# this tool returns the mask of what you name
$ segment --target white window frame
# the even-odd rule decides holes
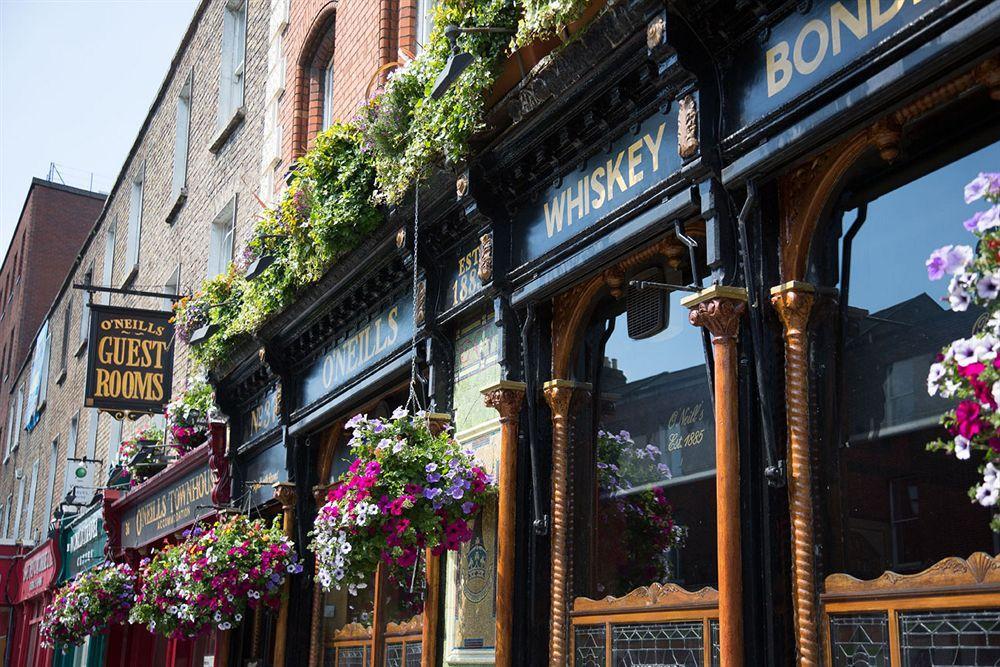
[[[51,343],[51,335],[49,327],[50,322],[46,319],[35,340],[34,351],[29,380],[29,391],[27,399],[27,403],[24,407],[25,413],[24,418],[27,429],[33,429],[37,422],[33,418],[41,413],[46,403],[47,393],[49,363]]]
[[[122,440],[123,424],[122,420],[113,419],[110,430],[108,444],[110,467],[113,467],[119,463],[119,452],[120,444]]]
[[[64,497],[69,493],[73,477],[71,469],[74,463],[68,460],[77,457],[77,452],[76,450],[79,432],[79,412],[77,412],[71,418],[67,442],[67,457],[64,475],[63,495]]]
[[[164,284],[164,294],[179,294],[180,290],[180,285],[181,265],[179,262],[170,276]],[[174,302],[171,298],[164,298],[162,302],[162,307],[166,310],[171,310]]]
[[[84,298],[81,303],[80,326],[77,343],[79,349],[89,338],[90,312],[89,294],[88,297]],[[93,284],[94,266],[92,263],[87,271],[84,275],[84,284]]]
[[[32,467],[32,475],[24,525],[21,539],[24,542],[32,541],[32,533],[37,485],[40,461],[36,458],[33,462]]]
[[[247,0],[227,0],[225,5],[222,41],[222,54],[220,66],[219,101],[217,124],[219,129],[225,128],[238,110],[242,107],[244,102],[247,19]]]
[[[210,226],[209,253],[207,268],[207,278],[212,278],[225,272],[233,258],[235,229],[237,210],[237,198],[235,195],[219,213],[212,222]]]
[[[126,265],[129,271],[129,277],[138,269],[141,251],[141,231],[143,214],[144,192],[145,164],[138,171],[137,176],[131,181],[130,203],[126,253]]]
[[[14,440],[11,452],[17,451],[21,434],[22,421],[24,401],[24,385],[22,383],[18,391],[16,415],[14,433]]]
[[[58,434],[55,439],[52,441],[50,455],[46,487],[46,497],[45,512],[42,517],[46,527],[51,524],[52,510],[54,498],[56,474],[56,466],[58,465],[59,439]]]
[[[17,412],[15,408],[15,398],[11,396],[8,403],[8,414],[7,435],[4,459],[4,464],[9,461],[13,449],[12,445],[16,429],[14,420]]]
[[[104,262],[102,269],[102,285],[106,287],[113,287],[112,283],[114,274],[114,265],[116,246],[116,240],[117,222],[113,221],[109,225],[105,231],[105,237]],[[99,298],[104,305],[110,304],[110,293],[106,292],[101,294]],[[89,336],[89,330],[81,335]]]
[[[416,46],[414,51],[418,54],[424,50],[429,43],[431,33],[433,29],[433,22],[434,14],[437,4],[437,0],[417,0]]]
[[[324,71],[323,84],[322,130],[325,130],[332,126],[334,121],[333,112],[333,99],[335,80],[335,76],[334,65],[335,55],[331,55],[330,59]]]
[[[10,528],[10,518],[13,507],[13,501],[14,495],[11,491],[8,495],[6,503],[3,512],[3,538],[7,540],[10,536],[9,530]]]
[[[21,525],[22,521],[24,500],[25,480],[23,472],[21,470],[21,477],[18,481],[18,490],[17,494],[18,498],[16,511],[13,529],[11,537],[16,540],[19,539]]]
[[[185,189],[188,169],[190,128],[193,93],[193,69],[188,75],[178,94],[176,107],[175,137],[173,163],[171,200],[175,202]]]
[[[88,433],[85,457],[88,461],[92,461],[96,459],[96,451],[99,426],[100,412],[97,408],[88,408]],[[100,480],[94,478],[97,471],[97,467],[89,463],[86,464],[87,474],[83,482],[84,489],[83,490],[85,502],[89,505],[96,493],[96,488]]]
[[[59,370],[61,375],[66,371],[68,362],[72,323],[72,309],[73,303],[72,298],[67,298],[67,301],[64,313],[62,332],[62,338],[60,342],[60,356],[59,360],[60,364]],[[86,310],[86,305],[83,309]]]

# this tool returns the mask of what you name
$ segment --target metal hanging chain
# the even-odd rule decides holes
[[[406,409],[422,409],[417,390],[417,358],[416,349],[417,331],[416,320],[418,301],[417,297],[418,287],[418,267],[419,235],[419,182],[415,185],[414,196],[413,255],[412,260],[413,265],[412,274],[412,317],[414,321],[411,338],[411,362],[409,392]]]

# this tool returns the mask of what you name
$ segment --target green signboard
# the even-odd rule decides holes
[[[101,502],[96,505],[78,517],[67,527],[65,541],[65,564],[64,573],[65,579],[71,579],[81,572],[85,571],[99,564],[105,560],[104,548],[107,542],[107,534],[105,529]]]

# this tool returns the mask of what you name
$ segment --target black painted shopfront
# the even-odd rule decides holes
[[[923,282],[923,257],[962,228],[946,196],[962,197],[952,183],[1000,167],[1000,70],[991,37],[1000,25],[996,2],[861,2],[611,3],[581,37],[564,45],[499,103],[467,164],[444,167],[419,185],[419,196],[387,212],[384,226],[242,347],[213,378],[221,408],[229,415],[234,507],[285,521],[307,563],[304,574],[291,577],[286,612],[255,619],[232,641],[236,664],[339,665],[628,665],[632,664],[757,665],[941,664],[926,643],[954,642],[954,659],[992,665],[1000,650],[996,537],[988,529],[989,515],[964,495],[975,467],[924,450],[944,405],[922,395],[930,355],[977,319],[943,311]],[[386,414],[403,404],[426,410],[501,479],[499,498],[476,522],[474,539],[459,552],[420,565],[421,587],[380,580],[356,598],[317,590],[305,544],[327,487],[346,466],[345,422],[356,413]]]

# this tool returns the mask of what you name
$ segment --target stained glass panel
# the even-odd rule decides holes
[[[418,641],[406,644],[405,651],[405,667],[420,667],[422,658],[422,643]]]
[[[398,643],[396,644],[388,644],[385,648],[385,667],[404,667],[403,662],[403,645]]]
[[[832,616],[830,622],[831,644],[834,667],[889,667],[888,621],[886,613],[872,613],[852,615]]]
[[[574,667],[605,667],[606,647],[606,630],[604,625],[594,625],[592,626],[576,626],[574,634]]]
[[[701,621],[683,622],[636,624],[612,626],[612,658],[614,667],[634,667],[655,665],[665,667],[701,667],[704,663],[704,648],[703,625]]]
[[[926,667],[1000,665],[1000,609],[988,610],[905,613],[900,615],[901,651],[904,667]]]

